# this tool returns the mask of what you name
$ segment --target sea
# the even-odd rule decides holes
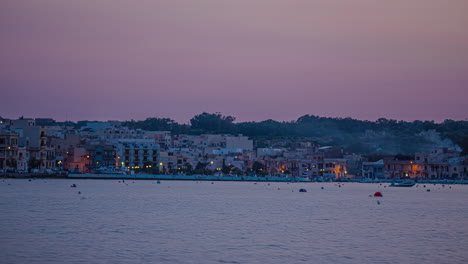
[[[395,187],[377,183],[314,183],[175,181],[128,180],[0,179],[0,263],[11,264],[44,263],[263,263],[468,263],[468,186],[460,185],[420,184],[411,188]],[[374,197],[374,192],[381,192],[383,197]]]

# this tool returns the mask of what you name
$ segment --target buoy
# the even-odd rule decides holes
[[[324,189],[324,187],[321,187],[321,189]]]
[[[79,194],[81,194],[80,190],[78,193]]]
[[[307,190],[305,189],[300,189],[299,192],[307,192]]]
[[[380,192],[375,192],[374,195],[374,197],[383,197],[382,193]]]

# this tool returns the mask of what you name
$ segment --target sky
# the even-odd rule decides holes
[[[268,119],[283,121],[294,120],[305,114],[375,120],[381,117],[402,120],[467,120],[468,114],[468,0],[396,0],[388,1],[366,0],[185,0],[86,0],[74,1],[52,0],[1,0],[0,8],[0,116],[9,118],[26,117],[50,117],[59,120],[140,120],[149,117],[167,117],[184,123],[195,115],[204,112],[219,112],[237,117],[237,121],[258,121]]]

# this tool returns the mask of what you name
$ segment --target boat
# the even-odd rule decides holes
[[[126,174],[126,172],[121,170],[117,170],[116,168],[110,167],[102,167],[95,170],[96,175],[97,174]]]
[[[361,180],[360,183],[372,183],[375,182],[371,179],[369,178],[365,178]]]
[[[416,183],[413,181],[405,181],[397,183],[396,182],[390,183],[392,184],[388,186],[391,187],[413,187]]]

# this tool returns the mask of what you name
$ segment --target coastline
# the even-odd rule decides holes
[[[163,175],[141,174],[76,174],[69,174],[67,178],[74,179],[108,179],[143,180],[179,180],[202,181],[251,181],[274,182],[310,182],[309,178],[291,177],[267,177],[245,176],[226,176],[204,175]]]
[[[236,181],[241,182],[245,181],[250,182],[299,182],[306,183],[323,182],[300,177],[283,177],[267,176],[263,177],[251,176],[227,176],[205,175],[164,175],[142,174],[33,174],[29,173],[25,174],[9,173],[7,174],[0,175],[0,178],[29,179],[39,178],[56,179],[88,179],[128,180],[172,180],[195,181]],[[340,180],[324,182],[332,182],[343,183],[347,182],[356,183],[371,183],[375,184],[400,182],[405,180],[399,179],[380,179],[372,180],[355,179],[344,181]],[[457,184],[466,185],[468,184],[468,180],[449,180],[415,180],[415,183],[420,184]]]

